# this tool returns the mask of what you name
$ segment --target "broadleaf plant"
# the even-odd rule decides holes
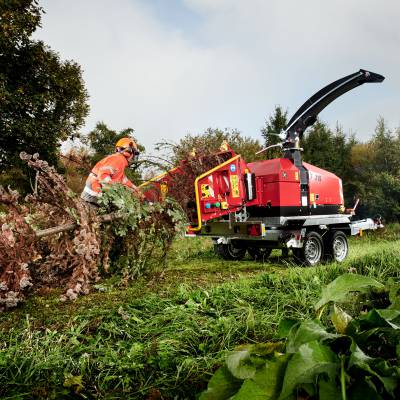
[[[318,319],[300,321],[282,320],[279,327],[276,341],[263,344],[243,346],[228,355],[227,361],[213,376],[206,391],[201,394],[200,400],[240,400],[244,399],[273,400],[311,399],[336,400],[398,399],[400,395],[400,371],[398,359],[400,351],[400,314],[398,294],[393,281],[389,283],[389,288],[377,281],[367,277],[353,274],[344,274],[332,282],[322,291],[322,295],[315,307],[320,318],[321,309],[332,303],[331,322],[325,319],[325,324]],[[373,289],[386,296],[390,290],[391,305],[385,309],[371,309],[353,316],[346,312],[346,305],[357,297],[348,293],[369,295]],[[259,347],[270,348],[269,352],[259,352]]]

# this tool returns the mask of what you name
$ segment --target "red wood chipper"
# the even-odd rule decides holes
[[[286,252],[291,249],[295,258],[306,265],[315,265],[327,257],[341,263],[348,254],[347,236],[360,234],[364,230],[382,227],[379,219],[354,220],[353,210],[345,210],[341,179],[334,174],[302,161],[300,144],[304,131],[315,122],[319,113],[335,99],[350,90],[365,83],[382,82],[385,77],[368,71],[362,70],[327,85],[306,101],[292,117],[281,135],[282,143],[274,146],[282,147],[283,157],[248,163],[225,144],[213,157],[207,156],[199,161],[211,167],[205,172],[193,177],[193,189],[186,196],[184,207],[189,219],[188,235],[212,236],[216,252],[225,259],[234,260],[242,259],[247,251],[253,259],[266,259],[274,248],[279,248]],[[187,170],[190,159],[181,162],[177,167],[143,184],[142,188],[148,201],[159,201],[169,195],[173,198],[179,188],[179,182]]]

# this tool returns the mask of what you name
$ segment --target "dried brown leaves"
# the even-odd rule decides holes
[[[40,160],[37,155],[31,156],[21,153],[21,157],[37,172],[37,192],[26,197],[24,204],[20,204],[18,192],[0,188],[0,202],[7,211],[0,216],[0,310],[12,307],[22,300],[29,288],[67,286],[63,298],[75,299],[78,295],[88,293],[90,283],[98,279],[98,261],[100,253],[99,224],[97,215],[78,197],[68,189],[63,177],[44,161]],[[32,227],[43,229],[63,224],[76,221],[80,226],[73,232],[66,232],[40,239],[37,238]]]
[[[32,284],[31,276],[29,271],[28,266],[32,259],[36,257],[34,232],[26,222],[25,217],[28,213],[27,207],[22,206],[18,203],[19,197],[17,192],[10,190],[6,191],[0,187],[0,204],[4,204],[7,209],[7,214],[0,214],[0,311],[17,305],[19,301],[23,298],[23,294]]]

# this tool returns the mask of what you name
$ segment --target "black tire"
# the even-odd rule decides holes
[[[307,233],[303,243],[303,248],[293,249],[293,254],[296,261],[306,266],[315,266],[320,263],[324,256],[324,244],[322,238],[316,231],[311,231]]]
[[[244,257],[246,253],[246,248],[241,248],[233,246],[230,242],[230,244],[218,244],[214,245],[214,249],[215,253],[221,257],[226,260],[242,260]]]
[[[300,248],[292,248],[292,251],[293,257],[296,263],[301,264],[303,264],[302,255],[302,249]]]
[[[257,247],[249,247],[247,250],[251,258],[256,261],[263,261],[269,257],[272,251],[272,248],[264,247],[261,248]]]
[[[287,248],[282,248],[282,252],[281,257],[284,258],[288,258],[289,254],[289,249]]]
[[[336,231],[331,235],[329,236],[328,241],[326,248],[326,259],[332,261],[340,263],[344,261],[348,255],[349,247],[347,238],[344,232],[340,231]]]

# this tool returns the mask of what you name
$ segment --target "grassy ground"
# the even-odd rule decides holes
[[[383,280],[390,276],[400,278],[400,236],[397,227],[393,227],[383,236],[352,239],[350,257],[342,264],[329,264],[313,268],[294,267],[290,259],[279,258],[280,252],[274,251],[267,263],[257,263],[248,259],[240,262],[226,262],[214,257],[210,241],[203,239],[183,239],[176,242],[169,257],[167,268],[151,277],[141,279],[125,289],[110,281],[101,282],[91,294],[71,303],[61,303],[57,292],[44,293],[31,299],[18,309],[0,315],[0,397],[4,399],[41,398],[59,398],[158,399],[190,399],[203,389],[210,375],[220,362],[226,351],[241,343],[266,341],[272,338],[281,317],[305,318],[314,315],[313,305],[320,293],[321,287],[345,271],[358,272]]]

